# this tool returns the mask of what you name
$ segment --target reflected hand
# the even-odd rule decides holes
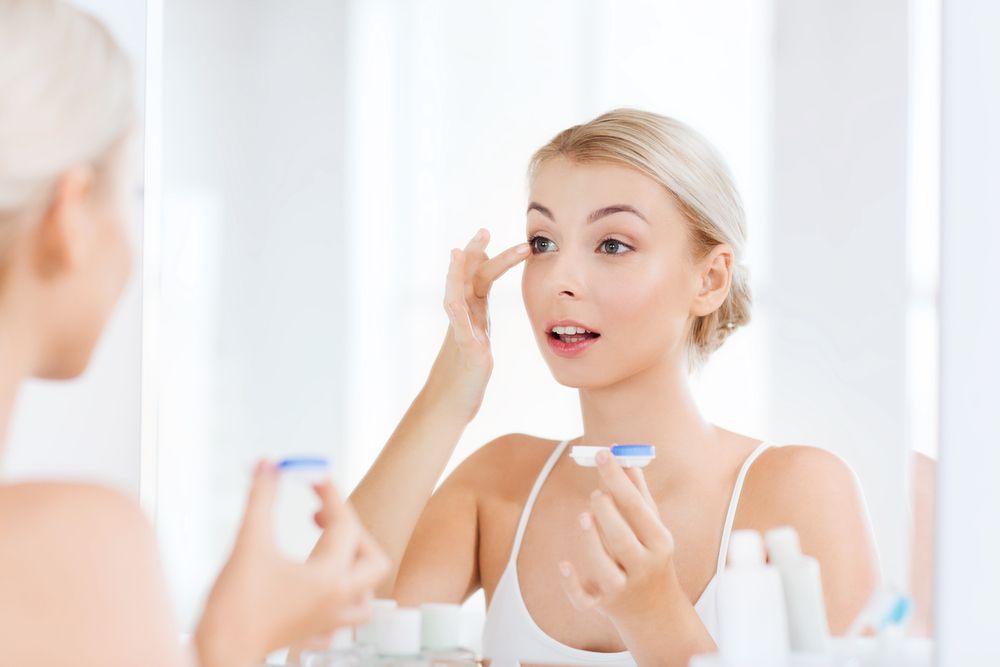
[[[488,257],[485,251],[490,239],[489,232],[481,229],[463,250],[453,250],[446,282],[444,305],[450,323],[448,332],[424,389],[436,399],[445,401],[467,422],[478,412],[493,366],[493,360],[490,342],[489,293],[494,282],[528,256],[531,247],[526,243],[517,245],[492,258]]]

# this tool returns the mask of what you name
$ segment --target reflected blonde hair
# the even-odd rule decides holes
[[[736,329],[749,321],[752,302],[747,268],[742,264],[746,243],[746,223],[742,203],[729,171],[720,155],[705,138],[688,126],[672,118],[634,109],[615,109],[587,123],[571,127],[561,132],[533,155],[529,168],[529,179],[533,180],[539,168],[549,159],[561,157],[580,163],[597,162],[617,164],[635,169],[663,186],[672,196],[688,222],[689,235],[697,257],[703,257],[719,244],[729,244],[734,254],[730,291],[723,304],[714,312],[696,318],[689,333],[688,360],[692,368],[701,365]]]
[[[133,84],[129,61],[105,27],[91,16],[60,0],[0,0],[0,187],[0,270],[5,256],[24,221],[41,213],[48,204],[59,179],[70,168],[83,164],[99,165],[127,134],[134,120]]]

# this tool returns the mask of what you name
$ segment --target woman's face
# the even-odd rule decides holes
[[[667,189],[634,169],[608,163],[581,164],[559,157],[542,163],[532,185],[526,226],[532,250],[523,272],[522,292],[527,311],[540,348],[558,383],[577,388],[596,388],[610,386],[650,368],[683,363],[692,304],[702,282],[691,252],[685,219]]]

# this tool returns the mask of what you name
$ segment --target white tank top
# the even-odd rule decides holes
[[[516,564],[524,532],[537,496],[550,472],[570,441],[564,441],[557,446],[541,470],[522,511],[509,560],[493,594],[486,616],[482,646],[483,657],[492,661],[491,667],[516,667],[520,664],[595,665],[618,667],[632,667],[636,665],[629,651],[617,652],[598,652],[579,649],[565,645],[548,635],[537,625],[527,609],[521,593]],[[696,603],[694,607],[709,633],[717,639],[717,624],[715,591],[719,574],[725,566],[729,540],[741,490],[749,467],[760,454],[770,446],[762,442],[748,457],[740,469],[729,504],[722,535],[715,573]]]

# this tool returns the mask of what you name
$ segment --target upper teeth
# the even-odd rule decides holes
[[[552,328],[553,333],[560,335],[577,335],[586,333],[590,333],[587,330],[579,327],[569,326],[567,327],[557,326]]]

